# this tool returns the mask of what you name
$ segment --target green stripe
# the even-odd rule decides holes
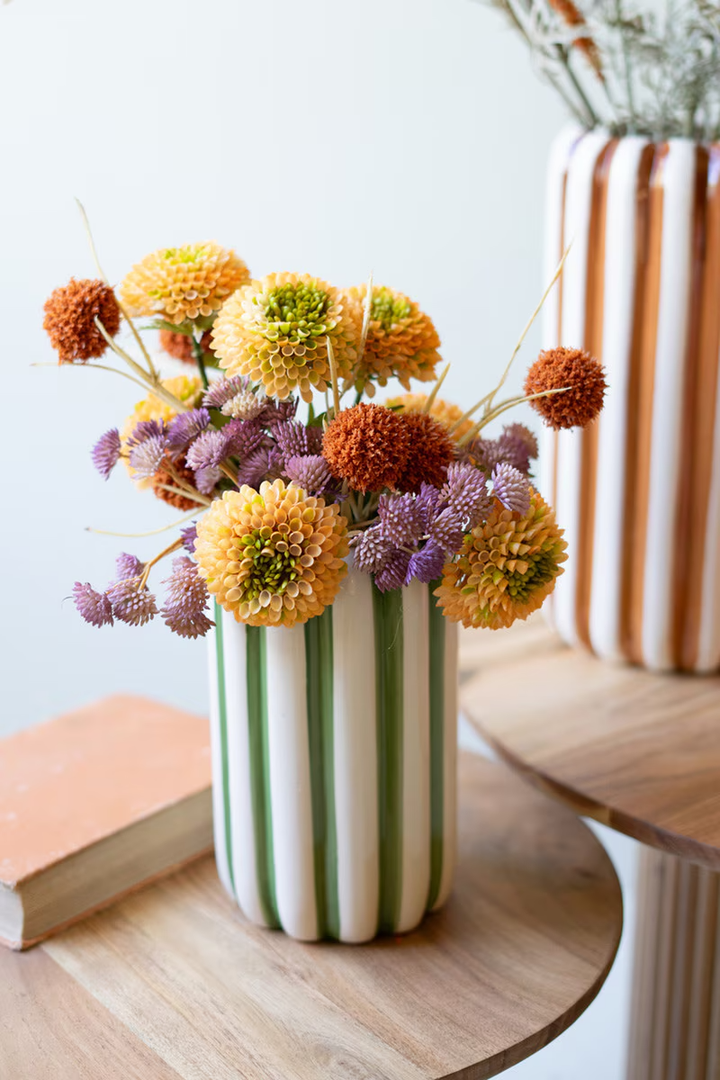
[[[373,583],[374,629],[375,633],[378,754],[378,781],[380,860],[380,897],[379,930],[393,932],[399,923],[402,891],[403,715],[403,608],[402,589],[381,593]]]
[[[337,843],[334,784],[333,681],[333,630],[332,607],[327,607],[322,614],[309,620],[305,625],[306,689],[313,831],[314,868],[318,931],[318,936],[339,938],[340,929],[337,866]]]
[[[215,634],[217,669],[217,688],[220,734],[222,787],[224,814],[225,838],[226,854],[230,879],[233,891],[235,891],[232,854],[229,781],[229,764],[227,730],[227,713],[224,668],[224,653],[222,609],[215,600]]]
[[[436,904],[440,889],[443,864],[444,812],[444,752],[445,704],[445,643],[446,625],[445,618],[433,595],[440,582],[436,581],[429,585],[429,681],[430,711],[431,851],[431,877],[428,902],[428,911]]]
[[[277,910],[273,845],[272,814],[270,790],[267,703],[267,672],[265,627],[246,626],[246,664],[248,731],[250,763],[250,780],[256,861],[256,870],[259,898],[264,918],[270,926],[279,927],[280,923]]]

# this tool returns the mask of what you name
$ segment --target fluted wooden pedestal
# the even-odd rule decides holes
[[[461,703],[469,718],[500,755],[528,781],[580,812],[647,844],[641,866],[628,1080],[720,1080],[720,677],[659,676],[628,666],[611,666],[567,647],[538,620],[499,634],[461,636]]]
[[[627,1075],[634,1080],[654,1080],[661,1077],[676,1080],[717,1080],[720,1074],[720,874],[652,849],[644,849],[640,866],[633,1013]]]

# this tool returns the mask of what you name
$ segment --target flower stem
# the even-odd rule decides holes
[[[194,333],[191,336],[192,353],[197,364],[199,372],[204,387],[207,391],[209,384],[204,358],[204,354],[201,343],[197,340]]]
[[[179,549],[183,544],[182,538],[178,538],[174,542],[145,564],[141,578],[138,587],[139,592],[146,586],[150,571],[154,565],[155,565],[168,555]]]

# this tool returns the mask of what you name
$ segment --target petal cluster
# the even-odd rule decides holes
[[[332,383],[327,341],[330,339],[339,378],[348,377],[356,360],[361,318],[359,305],[326,282],[308,275],[280,273],[270,275],[240,288],[225,303],[213,326],[212,347],[229,376],[245,375],[264,386],[267,394],[283,401],[296,391],[305,400],[310,401],[314,391],[323,392]]]
[[[516,619],[525,619],[542,604],[545,598],[553,589],[566,557],[566,544],[551,509],[537,492],[532,491],[529,509],[526,514],[514,513],[497,501],[491,515],[467,535],[460,554],[445,566],[442,583],[435,593],[447,617],[468,627],[484,627],[495,629],[510,626]]]
[[[410,387],[410,380],[431,381],[435,376],[435,367],[441,358],[439,353],[440,339],[432,321],[409,297],[388,286],[373,286],[368,330],[359,377],[376,379],[383,386],[391,378],[396,376],[407,391]],[[350,289],[344,294],[362,308],[367,298],[367,285]]]
[[[120,297],[131,316],[157,316],[176,325],[203,317],[209,317],[219,310],[226,298],[251,278],[247,266],[235,253],[213,242],[207,242],[174,248],[160,249],[148,255],[131,270],[120,285]]]
[[[334,601],[347,568],[345,557],[348,551],[346,522],[335,505],[326,506],[323,499],[308,496],[300,487],[278,480],[262,483],[259,492],[245,485],[238,491],[229,491],[214,502],[197,526],[196,556],[200,574],[220,605],[238,620],[253,625],[295,625],[319,614]]]

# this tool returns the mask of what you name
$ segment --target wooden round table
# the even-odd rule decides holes
[[[364,946],[308,945],[248,924],[221,889],[209,858],[89,919],[26,954],[0,953],[0,1076],[74,1080],[85,1075],[104,1079],[227,1080],[241,1076],[247,1080],[338,1080],[351,1077],[396,1080],[490,1077],[531,1055],[568,1027],[594,998],[612,965],[622,929],[622,901],[614,870],[600,843],[572,813],[532,791],[505,769],[469,754],[461,763],[459,866],[456,887],[447,907],[409,935]]]
[[[534,620],[502,634],[464,637],[462,702],[467,716],[492,747],[530,783],[562,800],[580,814],[587,815],[646,844],[641,862],[633,1007],[628,1074],[630,1080],[718,1080],[720,1070],[720,678],[678,675],[660,676],[629,667],[608,665],[584,653],[568,649],[541,622]]]

